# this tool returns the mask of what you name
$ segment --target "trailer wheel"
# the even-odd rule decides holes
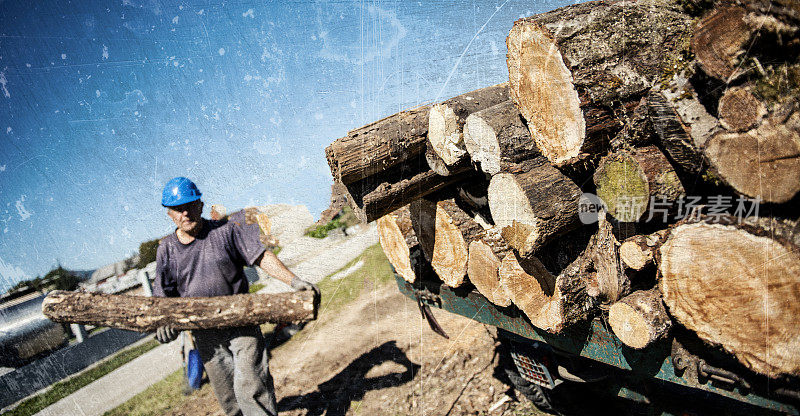
[[[511,367],[505,366],[504,370],[515,389],[533,403],[538,409],[553,413],[555,412],[549,393],[541,387],[535,384],[529,382],[520,376],[516,368],[514,367],[512,362]]]
[[[554,407],[549,391],[536,384],[530,382],[521,376],[511,356],[511,352],[514,347],[512,341],[501,337],[499,348],[499,365],[515,390],[522,394],[535,405],[539,409],[551,413],[558,414]]]

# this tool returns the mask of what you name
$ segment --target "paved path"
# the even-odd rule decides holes
[[[159,346],[117,369],[39,412],[37,416],[88,416],[101,415],[130,399],[150,386],[161,380],[181,367],[180,352],[180,340]]]

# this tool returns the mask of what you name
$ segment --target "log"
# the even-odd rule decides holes
[[[497,85],[484,88],[466,93],[432,106],[429,113],[428,138],[433,150],[447,166],[453,166],[463,161],[467,154],[463,138],[463,129],[466,119],[470,114],[508,100],[508,86],[506,82]]]
[[[553,164],[560,167],[571,164],[604,149],[611,139],[626,123],[625,116],[648,90],[664,77],[664,68],[673,68],[685,54],[691,27],[690,17],[667,7],[654,7],[641,3],[590,2],[566,7],[515,22],[506,40],[509,75],[509,93],[527,122],[531,135],[541,151]]]
[[[511,300],[500,281],[499,270],[502,259],[511,252],[511,248],[503,240],[499,229],[494,228],[485,231],[484,234],[470,243],[467,269],[470,282],[475,286],[479,293],[483,295],[493,304],[504,307],[511,305]]]
[[[398,210],[382,217],[377,220],[377,229],[381,246],[388,260],[398,274],[410,283],[414,283],[417,277],[411,260],[411,252],[419,243],[411,223],[409,208],[406,206]]]
[[[409,210],[413,229],[420,245],[420,248],[426,260],[430,263],[433,253],[435,240],[436,208],[436,202],[425,198],[420,198],[412,202],[409,206]]]
[[[597,195],[607,206],[609,214],[621,222],[638,222],[649,209],[653,200],[660,202],[673,202],[686,195],[685,191],[675,171],[669,162],[659,149],[653,145],[629,150],[620,150],[603,158],[594,174],[593,178],[597,188]]]
[[[595,307],[592,297],[588,296],[586,283],[589,278],[591,260],[588,252],[578,257],[557,276],[550,273],[537,257],[519,258],[512,251],[503,258],[499,270],[500,283],[512,301],[529,319],[533,325],[551,333],[560,333],[565,327],[590,319]]]
[[[734,132],[743,132],[756,127],[767,113],[765,106],[751,93],[750,88],[742,87],[730,87],[723,93],[718,106],[718,115],[720,120],[720,124],[726,129]]]
[[[631,283],[624,271],[619,254],[619,243],[614,236],[611,223],[607,220],[605,212],[601,212],[598,218],[598,230],[591,240],[590,245],[593,249],[592,258],[593,267],[596,272],[594,281],[597,289],[595,294],[590,291],[590,295],[596,298],[599,304],[610,305],[628,294],[631,289]]]
[[[503,238],[524,257],[532,255],[544,244],[562,234],[579,226],[578,202],[582,192],[579,187],[555,168],[543,156],[510,167],[505,171],[492,177],[488,190],[488,197],[490,209],[495,225],[503,229]]]
[[[447,176],[442,176],[429,169],[423,154],[419,156],[392,168],[346,186],[348,200],[356,216],[364,222],[371,222],[399,208],[427,195],[445,188],[453,184],[466,180],[475,174],[467,165]]]
[[[649,115],[661,146],[667,153],[669,157],[683,172],[691,174],[698,174],[705,171],[706,165],[701,152],[695,145],[688,128],[684,123],[680,116],[662,92],[655,90],[647,95],[647,104]]]
[[[691,40],[691,48],[695,56],[698,66],[708,75],[726,83],[742,74],[739,63],[740,56],[745,54],[753,33],[751,29],[745,22],[746,10],[737,5],[730,5],[715,8],[706,16],[698,22]]]
[[[663,240],[667,234],[669,230],[661,230],[649,235],[635,235],[627,239],[621,244],[619,249],[620,259],[625,266],[631,269],[639,271],[653,263],[655,254],[658,248],[663,244]]]
[[[455,199],[460,208],[469,214],[474,220],[480,224],[486,229],[491,228],[494,224],[491,214],[488,201],[488,192],[489,180],[479,176],[467,181],[456,185]]]
[[[431,106],[423,106],[411,110],[403,111],[349,132],[346,136],[339,139],[326,148],[326,156],[334,179],[345,185],[349,185],[416,157],[424,153],[428,126],[428,113]]]
[[[672,326],[672,322],[662,302],[661,295],[657,289],[642,291],[637,291],[615,303],[609,308],[609,323],[614,334],[626,345],[635,349],[642,349],[655,342],[666,337]]]
[[[800,327],[797,322],[800,311],[800,237],[797,224],[762,218],[756,223],[739,223],[723,216],[720,223],[709,223],[708,219],[681,224],[671,229],[668,237],[658,253],[658,266],[662,276],[659,286],[665,304],[675,320],[696,333],[699,338],[709,344],[722,347],[752,371],[771,377],[800,375]]]
[[[489,176],[495,175],[508,166],[537,156],[541,154],[531,136],[527,126],[514,102],[510,100],[474,113],[467,117],[463,130],[465,147],[477,169]]]
[[[433,238],[433,248],[430,262],[432,267],[444,283],[451,287],[459,287],[464,283],[466,274],[470,243],[483,235],[484,228],[458,207],[454,199],[448,199],[435,202],[435,222]]]
[[[313,291],[272,294],[241,294],[228,296],[173,298],[151,297],[60,291],[49,292],[41,305],[45,316],[55,322],[72,323],[116,328],[142,332],[155,331],[159,326],[170,325],[177,330],[184,330],[235,327],[268,323],[301,323],[316,319],[319,300]]]
[[[800,190],[800,125],[800,114],[794,114],[787,120],[780,118],[770,118],[756,129],[745,133],[718,133],[709,140],[704,150],[705,155],[717,176],[738,193],[749,197],[758,198],[766,202],[783,203],[792,199]]]

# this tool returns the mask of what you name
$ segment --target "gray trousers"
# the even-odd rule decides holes
[[[198,351],[215,394],[223,411],[229,416],[240,415],[246,416],[265,415],[275,416],[278,412],[274,390],[273,380],[268,367],[268,352],[260,328],[255,326],[237,328],[198,330],[192,331]]]

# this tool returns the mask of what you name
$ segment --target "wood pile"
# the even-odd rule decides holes
[[[507,38],[509,81],[394,115],[351,132],[328,147],[326,153],[335,181],[347,190],[349,203],[363,220],[377,220],[383,249],[399,274],[412,284],[427,266],[449,287],[472,287],[499,307],[518,307],[536,327],[553,333],[600,316],[628,348],[641,349],[667,337],[677,326],[722,351],[748,369],[770,377],[800,376],[800,229],[797,224],[800,184],[800,7],[782,0],[701,2],[697,1],[584,2],[516,21]]]

